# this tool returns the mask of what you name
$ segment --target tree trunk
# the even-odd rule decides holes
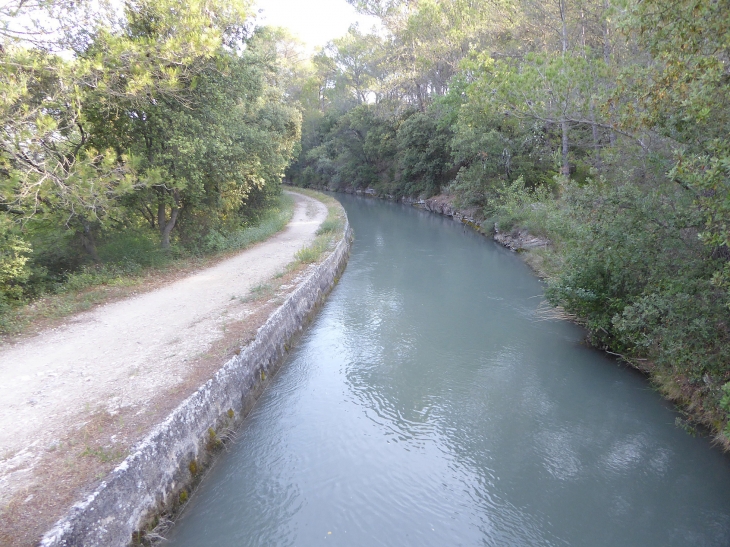
[[[609,9],[609,5],[608,0],[604,0],[603,11],[604,16],[603,27],[604,42],[603,43],[603,53],[604,61],[608,67],[610,63],[611,59],[611,40],[609,24],[606,15]]]
[[[161,249],[170,249],[170,239],[171,233],[175,226],[179,214],[180,206],[179,192],[176,188],[172,193],[174,202],[171,208],[170,220],[167,219],[166,210],[166,204],[162,200],[158,205],[158,223],[160,231],[161,241]]]
[[[561,174],[567,177],[570,175],[569,158],[569,140],[568,136],[569,126],[569,122],[565,119],[563,119],[561,124],[562,132],[562,161]]]
[[[595,154],[596,166],[600,172],[602,165],[602,161],[600,151],[600,146],[598,136],[598,128],[596,122],[595,113],[595,109],[593,101],[591,99],[590,107],[590,111],[592,131],[592,137]]]
[[[419,82],[416,85],[416,99],[417,97],[418,108],[419,112],[425,112],[425,102],[423,96],[422,86]]]
[[[567,52],[568,48],[567,22],[566,19],[566,11],[565,0],[558,0],[558,4],[560,13],[560,17],[562,25],[562,45],[562,51],[563,55]]]
[[[561,149],[562,161],[561,174],[569,178],[570,172],[569,161],[568,157],[569,153],[569,137],[568,139],[569,123],[565,118],[567,115],[567,105],[565,103],[563,111],[563,119],[561,124],[562,134],[562,151]],[[562,26],[562,54],[564,58],[568,48],[568,40],[566,14],[565,0],[558,0],[560,15]]]
[[[91,224],[86,219],[82,219],[83,230],[80,236],[81,243],[84,250],[91,258],[96,263],[100,263],[101,260],[98,254],[93,234],[91,228]]]
[[[604,61],[607,67],[610,67],[612,51],[610,30],[609,23],[605,16],[609,9],[609,4],[608,0],[604,0],[604,18],[603,31],[604,35],[603,52]],[[609,142],[612,146],[615,144],[616,136],[614,131],[609,131]],[[609,108],[612,116],[615,108],[612,104]]]

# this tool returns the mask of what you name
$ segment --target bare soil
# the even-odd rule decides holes
[[[285,273],[297,250],[310,244],[327,213],[324,203],[296,193],[294,218],[281,233],[220,263],[162,287],[67,318],[63,323],[31,337],[26,336],[0,348],[0,477],[0,546],[34,546],[42,534],[78,500],[88,493],[130,452],[131,448],[180,403],[210,377],[231,356],[252,340],[258,329],[297,284],[302,270]]]

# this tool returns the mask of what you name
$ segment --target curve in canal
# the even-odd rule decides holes
[[[582,345],[583,330],[567,322],[539,318],[543,287],[518,257],[448,219],[400,205],[340,195],[356,235],[348,268],[317,318],[245,422],[234,445],[218,461],[168,536],[170,546],[298,546],[321,545],[366,546],[688,546],[726,546],[730,544],[730,461],[706,439],[691,437],[675,426],[676,412],[635,372]]]

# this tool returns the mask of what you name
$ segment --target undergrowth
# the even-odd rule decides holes
[[[284,228],[293,215],[294,201],[291,196],[283,194],[276,205],[268,209],[259,216],[255,224],[224,232],[212,230],[205,237],[202,244],[189,248],[176,244],[169,250],[162,250],[156,242],[156,234],[133,230],[118,234],[98,247],[101,264],[87,264],[57,280],[53,279],[36,281],[37,286],[42,287],[31,297],[11,302],[0,299],[0,335],[18,334],[37,321],[58,319],[90,308],[110,298],[126,296],[145,283],[152,282],[164,275],[172,275],[203,266],[232,252],[239,251],[266,239]],[[43,268],[39,266],[37,276],[43,276]]]

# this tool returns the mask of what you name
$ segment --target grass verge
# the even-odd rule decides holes
[[[319,260],[324,253],[332,250],[341,236],[345,223],[345,212],[340,203],[334,198],[318,192],[306,189],[298,188],[289,188],[289,190],[305,195],[324,203],[328,210],[328,216],[318,229],[316,233],[316,238],[309,246],[298,251],[295,256],[295,261],[287,267],[293,270],[301,265],[311,264],[319,261]]]
[[[270,279],[255,286],[250,290],[249,294],[242,298],[242,302],[256,306],[262,306],[266,304],[279,304],[298,283],[307,267],[322,260],[327,253],[333,250],[344,234],[346,214],[340,202],[332,197],[313,190],[288,187],[290,191],[304,195],[322,202],[327,208],[329,214],[317,230],[315,240],[308,246],[298,251],[295,255],[295,259]]]

